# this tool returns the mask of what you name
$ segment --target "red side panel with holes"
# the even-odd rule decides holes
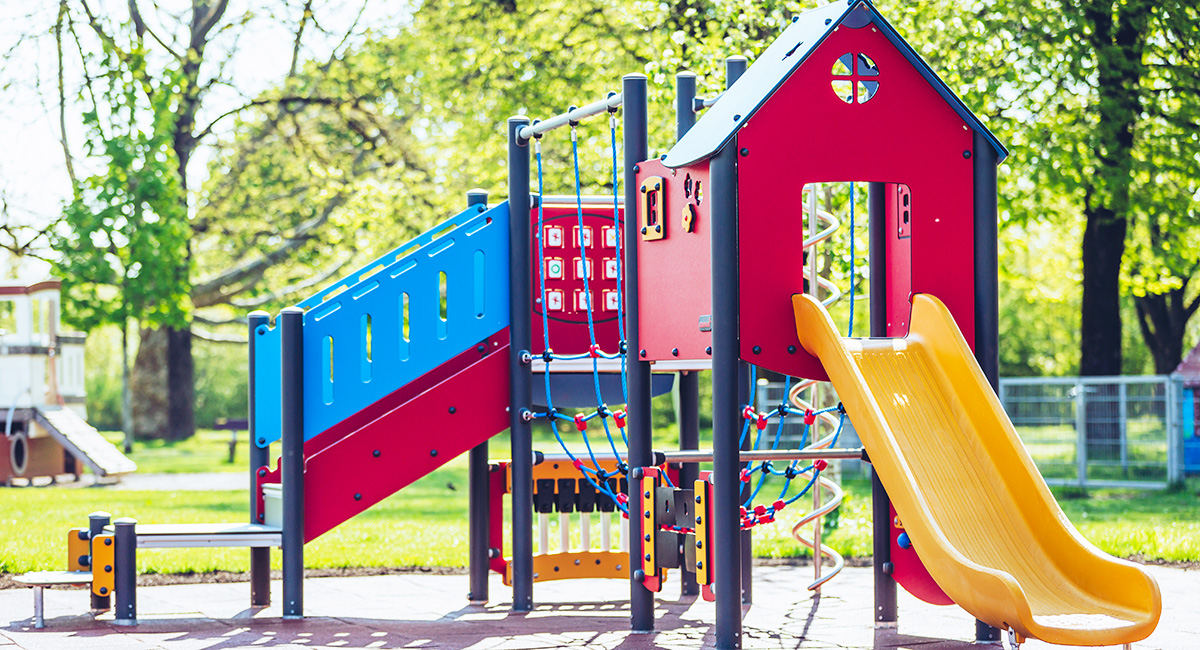
[[[408,485],[508,427],[509,363],[509,332],[505,330],[451,360],[335,428],[342,428],[334,437],[332,429],[306,443],[305,484],[305,541],[310,541]],[[322,439],[333,442],[309,455],[309,446]]]
[[[593,320],[597,342],[605,353],[619,352],[617,273],[624,270],[618,264],[618,244],[623,234],[614,223],[613,206],[584,205],[583,210],[583,233],[581,238],[577,207],[573,204],[547,204],[542,210],[544,259],[539,270],[537,242],[533,242],[534,267],[531,271],[532,293],[534,300],[532,353],[536,355],[544,352],[543,309],[548,317],[550,344],[556,354],[579,354],[588,352],[591,344],[585,299],[584,258],[590,273],[587,284],[594,301]],[[538,209],[536,205],[531,211],[531,231],[538,231]],[[540,273],[545,273],[547,297],[543,306]],[[623,208],[619,214],[623,218]]]
[[[974,336],[972,131],[873,25],[856,29],[840,26],[751,118],[738,135],[741,358],[772,370],[806,378],[827,379],[819,362],[800,350],[789,296],[804,291],[801,246],[807,226],[801,218],[801,190],[805,183],[859,181],[858,220],[867,218],[867,181],[886,184],[888,336],[907,334],[911,294],[918,292],[934,294],[946,304],[970,344]],[[945,602],[945,598],[912,551],[896,551],[895,578],[912,593],[931,602]],[[836,77],[838,59],[855,63],[853,72]],[[844,303],[831,309],[844,324],[847,309]],[[865,274],[867,256],[860,253],[858,271]],[[855,335],[867,335],[867,323],[858,322]],[[860,53],[875,65],[859,69]],[[834,236],[845,238],[845,229]]]
[[[820,364],[799,348],[789,296],[804,290],[800,246],[807,228],[801,217],[801,189],[805,183],[859,181],[858,219],[866,219],[866,182],[902,183],[909,188],[912,208],[908,233],[889,228],[888,277],[893,336],[907,331],[907,293],[932,293],[947,305],[970,343],[974,335],[972,131],[874,26],[853,29],[842,26],[829,36],[738,133],[738,176],[741,325],[741,357],[775,371],[808,378],[826,379]],[[846,54],[864,54],[876,64],[874,95],[865,101],[854,95],[846,102],[832,84],[859,82],[858,78],[838,80],[833,75],[835,63]],[[856,335],[866,335],[867,323],[856,323]],[[859,255],[859,273],[866,271],[866,255]],[[844,322],[845,304],[832,310]]]
[[[638,238],[639,339],[647,360],[701,360],[707,363],[711,358],[711,333],[704,323],[711,316],[711,256],[709,207],[705,199],[709,178],[708,161],[703,161],[687,168],[667,169],[658,159],[639,163],[637,181],[639,188],[651,178],[663,178],[662,189],[657,205],[664,231],[659,239]],[[643,218],[639,201],[639,225]]]

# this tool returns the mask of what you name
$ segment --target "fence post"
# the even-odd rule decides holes
[[[1165,394],[1165,420],[1167,440],[1167,480],[1168,486],[1183,479],[1181,470],[1182,424],[1181,391],[1181,382],[1176,376],[1168,375],[1164,377]]]
[[[1076,384],[1075,406],[1076,412],[1077,456],[1077,478],[1080,487],[1086,489],[1087,473],[1087,434],[1085,386],[1082,379],[1077,379]]]
[[[1128,457],[1127,422],[1127,414],[1128,416],[1127,404],[1128,396],[1127,383],[1122,379],[1118,386],[1119,412],[1119,444],[1120,458],[1122,469],[1122,475],[1127,479],[1129,478]]]

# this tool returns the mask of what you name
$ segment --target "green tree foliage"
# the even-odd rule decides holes
[[[176,96],[172,89],[177,82],[169,77],[159,80],[146,79],[144,57],[135,49],[124,62],[111,50],[106,50],[105,75],[89,84],[93,106],[82,115],[88,130],[88,154],[101,170],[76,184],[76,195],[65,211],[64,230],[54,243],[60,257],[57,268],[64,278],[64,299],[68,321],[86,330],[111,323],[123,328],[132,320],[149,325],[181,326],[186,320],[189,302],[186,211],[176,169],[177,162],[169,138]],[[120,81],[126,75],[147,80],[142,87],[133,87]]]

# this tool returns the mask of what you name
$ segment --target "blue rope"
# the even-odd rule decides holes
[[[848,331],[847,337],[852,337],[854,329],[855,299],[855,284],[856,270],[855,247],[855,211],[856,183],[850,182],[850,213],[849,220],[851,268],[849,294],[849,301],[850,309]]]

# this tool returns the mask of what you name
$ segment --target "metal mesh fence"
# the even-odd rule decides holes
[[[1177,383],[1165,376],[1115,376],[1109,377],[1034,378],[1009,378],[1000,380],[1000,396],[1005,409],[1047,483],[1088,487],[1162,487],[1179,476],[1176,459],[1179,415],[1179,393]]]
[[[1182,387],[1178,381],[1166,376],[1118,376],[1114,377],[1024,378],[1001,378],[1000,397],[1005,410],[1046,482],[1051,485],[1074,485],[1087,488],[1122,487],[1159,489],[1183,476],[1182,407]],[[783,383],[758,383],[755,398],[758,409],[766,411],[779,405],[786,397]],[[784,423],[780,447],[796,447],[802,443],[803,419],[795,416]],[[852,447],[861,445],[849,419],[837,446]],[[777,424],[772,422],[761,438],[760,447],[770,447]],[[831,386],[824,383],[822,403],[837,403]],[[843,463],[842,470],[850,474],[862,471],[855,463]]]

